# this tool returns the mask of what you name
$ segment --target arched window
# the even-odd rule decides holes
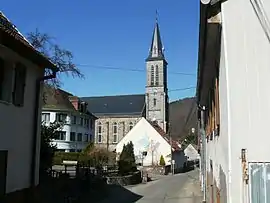
[[[157,103],[157,99],[155,97],[153,100],[153,106],[155,107]]]
[[[157,69],[155,69],[156,73],[155,71],[156,76],[155,81],[155,85],[158,86],[159,84],[159,68],[157,64],[155,68]]]
[[[130,122],[129,125],[129,130],[131,130],[134,126],[133,122]]]
[[[102,124],[100,121],[97,126],[97,142],[100,143],[102,142]]]
[[[155,77],[154,71],[154,67],[152,64],[151,69],[151,78],[150,79],[151,81],[150,82],[152,87],[154,84],[154,75]]]
[[[114,122],[112,128],[113,126],[113,142],[116,143],[118,142],[118,126],[116,122]]]

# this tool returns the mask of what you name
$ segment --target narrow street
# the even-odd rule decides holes
[[[141,203],[197,203],[201,202],[201,196],[198,185],[199,184],[198,177],[198,170],[187,172],[188,173],[179,174],[172,176],[170,175],[153,181],[146,184],[141,184],[136,186],[122,187],[118,187],[116,186],[111,189],[110,195],[107,199],[102,201],[101,203],[134,203],[132,202]]]

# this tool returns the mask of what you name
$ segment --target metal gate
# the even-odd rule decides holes
[[[250,199],[250,203],[270,203],[270,162],[264,162],[262,163],[249,163],[249,169],[250,183],[249,187]]]

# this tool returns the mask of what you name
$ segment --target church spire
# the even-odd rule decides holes
[[[164,59],[164,50],[162,44],[160,33],[158,21],[157,16],[157,11],[156,13],[156,20],[153,34],[152,38],[151,47],[150,45],[149,55],[147,59],[145,60],[148,61],[158,59],[158,60],[163,59]]]

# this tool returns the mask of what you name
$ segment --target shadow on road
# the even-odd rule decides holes
[[[107,198],[102,201],[98,201],[101,203],[117,203],[121,202],[128,203],[133,203],[141,199],[143,196],[136,194],[132,192],[124,187],[117,185],[108,185],[108,194]]]

